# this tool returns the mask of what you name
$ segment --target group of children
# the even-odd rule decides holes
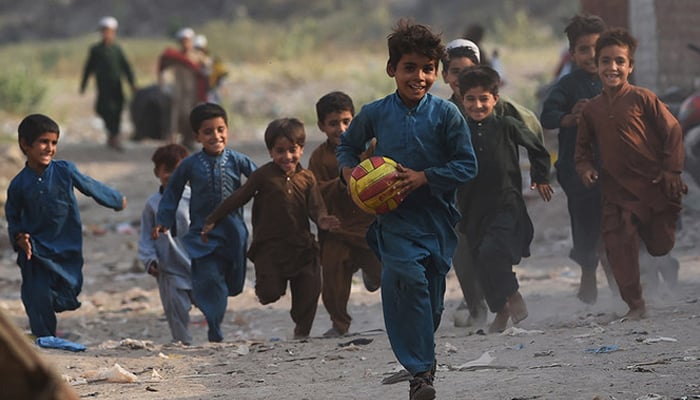
[[[381,291],[386,330],[394,354],[410,374],[409,399],[435,399],[435,332],[441,323],[447,274],[454,261],[461,283],[474,285],[467,304],[476,311],[475,320],[486,322],[485,303],[496,315],[488,330],[499,332],[529,315],[512,266],[528,255],[534,229],[523,200],[518,148],[526,149],[530,163],[531,188],[548,202],[554,193],[549,183],[550,157],[539,135],[524,122],[527,116],[499,96],[500,78],[495,70],[479,64],[478,48],[467,41],[452,42],[446,49],[439,36],[425,26],[401,19],[389,36],[386,72],[396,83],[396,92],[365,105],[356,116],[350,97],[337,91],[322,97],[317,104],[318,126],[329,138],[313,152],[308,170],[300,165],[306,139],[304,124],[296,118],[276,118],[265,130],[265,143],[272,161],[258,168],[248,157],[227,147],[228,123],[224,109],[212,103],[198,104],[190,113],[190,126],[203,150],[191,155],[175,144],[159,148],[152,158],[162,188],[148,199],[143,215],[139,254],[149,273],[158,278],[163,304],[175,340],[191,343],[186,320],[192,303],[205,314],[210,342],[223,340],[221,328],[228,297],[242,292],[246,257],[255,264],[255,292],[262,304],[274,303],[290,286],[295,338],[308,337],[320,294],[333,322],[327,336],[347,334],[350,323],[347,306],[352,276],[361,267],[366,288]],[[634,65],[635,39],[622,29],[607,29],[597,17],[577,16],[566,29],[578,69],[562,79],[545,104],[542,119],[544,126],[560,128],[560,149],[556,172],[568,199],[575,247],[570,256],[582,266],[581,300],[595,302],[595,269],[604,249],[630,318],[642,318],[647,314],[639,280],[638,249],[641,240],[653,256],[667,254],[673,247],[682,194],[688,190],[679,176],[684,163],[679,125],[654,94],[627,82]],[[55,312],[76,308],[81,284],[80,223],[73,193],[73,186],[111,208],[122,209],[126,201],[119,193],[80,174],[70,162],[52,161],[58,138],[58,126],[45,116],[31,115],[19,125],[19,141],[28,165],[10,184],[6,212],[23,279],[22,296],[34,335],[56,336]],[[352,169],[369,153],[394,159],[399,164],[396,188],[406,200],[392,212],[374,217],[361,214],[348,199],[347,185]],[[439,64],[454,94],[450,100],[438,98],[429,92],[438,77]],[[248,234],[241,207],[253,198],[251,247],[246,250]],[[320,250],[311,231],[309,219],[319,227]]]

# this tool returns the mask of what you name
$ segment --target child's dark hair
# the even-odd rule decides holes
[[[462,58],[466,57],[476,65],[480,64],[479,60],[476,54],[473,49],[465,46],[457,46],[459,47],[454,47],[446,51],[446,55],[442,58],[443,67],[443,71],[447,71],[449,67],[451,61],[457,58]]]
[[[319,99],[316,104],[316,110],[318,121],[319,123],[323,123],[326,117],[333,112],[349,111],[354,117],[355,109],[352,100],[348,95],[340,91],[335,91],[326,94]]]
[[[481,87],[495,96],[498,95],[498,92],[500,84],[500,76],[493,68],[483,65],[479,65],[467,68],[460,73],[459,78],[459,82],[460,92],[462,96],[470,89],[477,87]]]
[[[603,32],[597,40],[595,49],[596,55],[596,63],[598,62],[599,56],[602,49],[606,47],[613,46],[627,47],[630,64],[633,64],[634,60],[634,56],[637,46],[637,41],[625,28],[612,28]]]
[[[156,169],[162,166],[171,171],[185,158],[189,155],[189,151],[185,146],[178,144],[169,144],[167,145],[161,146],[156,149],[151,159],[153,162]]]
[[[287,138],[290,142],[299,146],[303,147],[305,143],[305,134],[304,123],[300,120],[296,118],[279,118],[270,122],[265,131],[264,136],[265,143],[268,150],[272,149],[277,139],[281,137]]]
[[[603,32],[607,29],[606,23],[599,16],[586,14],[584,15],[577,15],[572,18],[564,30],[567,36],[569,44],[569,51],[573,51],[576,45],[576,41],[582,36],[594,34],[599,34]]]
[[[55,133],[60,136],[60,132],[58,124],[48,116],[41,114],[32,114],[25,117],[20,123],[18,127],[18,143],[24,141],[25,145],[31,146],[37,139],[41,135],[48,132]],[[26,154],[25,150],[20,146],[23,153]]]
[[[401,57],[405,54],[416,53],[435,61],[437,67],[440,60],[444,57],[445,49],[441,41],[441,36],[432,32],[427,26],[420,24],[416,24],[409,20],[404,19],[400,19],[397,23],[392,32],[388,37],[388,45],[389,57],[388,64],[394,68],[396,68]]]
[[[200,128],[203,122],[210,119],[221,117],[228,126],[228,124],[226,111],[219,105],[214,103],[201,103],[193,108],[190,113],[189,120],[193,132],[197,132]]]

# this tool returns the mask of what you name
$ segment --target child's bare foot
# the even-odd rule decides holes
[[[488,330],[490,334],[491,333],[500,333],[506,330],[508,320],[510,317],[509,306],[507,302],[500,311],[496,315]]]
[[[640,320],[646,318],[646,310],[645,306],[641,306],[641,307],[630,309],[623,317],[623,319],[632,320]]]
[[[581,301],[587,304],[594,304],[597,299],[597,290],[596,271],[594,270],[583,269],[582,271],[579,290],[577,296]]]
[[[528,317],[528,311],[525,302],[518,290],[508,298],[508,307],[511,318],[514,324],[516,324]]]

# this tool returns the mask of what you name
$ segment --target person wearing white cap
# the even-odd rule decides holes
[[[170,118],[170,139],[173,140],[179,134],[182,138],[181,143],[191,149],[195,146],[194,140],[189,121],[189,113],[195,105],[206,100],[208,85],[205,69],[205,59],[202,53],[194,48],[195,33],[193,29],[186,27],[177,31],[175,37],[179,44],[179,50],[171,47],[165,49],[159,59],[158,74],[158,81],[162,90],[170,96],[171,103]]]
[[[94,73],[97,87],[97,96],[95,107],[97,114],[103,119],[108,135],[108,147],[119,150],[123,149],[120,140],[120,129],[121,115],[125,99],[122,87],[122,77],[126,78],[133,93],[135,89],[135,77],[131,66],[119,45],[115,42],[118,23],[114,17],[108,16],[99,20],[98,27],[102,35],[101,41],[90,48],[88,56],[84,66],[80,88],[80,94],[84,93],[90,76]]]
[[[463,301],[458,307],[454,315],[454,325],[460,327],[472,327],[477,328],[485,326],[488,315],[488,310],[483,291],[479,283],[470,248],[465,235],[458,229],[458,243],[453,260],[453,266],[463,293]],[[446,55],[442,62],[443,66],[442,73],[444,82],[448,84],[453,92],[449,100],[455,104],[466,118],[459,86],[459,75],[466,69],[481,64],[481,54],[478,46],[473,41],[460,38],[448,42],[446,46]],[[493,113],[500,116],[507,115],[522,121],[539,139],[543,141],[543,129],[536,114],[523,106],[501,95],[494,107]],[[460,196],[460,191],[458,191],[458,203]]]

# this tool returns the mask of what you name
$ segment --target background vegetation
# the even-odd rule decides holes
[[[28,112],[40,111],[55,117],[66,130],[101,130],[92,113],[92,95],[78,96],[78,86],[83,62],[89,46],[99,38],[94,25],[102,15],[113,14],[120,20],[120,42],[136,70],[139,86],[154,84],[157,57],[166,46],[174,45],[171,34],[186,24],[207,35],[212,52],[227,62],[230,72],[223,94],[223,104],[232,115],[232,128],[242,138],[257,137],[270,119],[285,115],[299,116],[311,125],[315,122],[313,105],[318,97],[330,90],[344,90],[352,96],[358,106],[394,90],[393,81],[383,72],[386,60],[385,39],[398,16],[409,16],[442,32],[445,40],[459,37],[470,23],[481,23],[486,29],[484,46],[487,51],[498,49],[506,69],[507,85],[503,92],[531,107],[536,109],[535,93],[539,85],[550,80],[559,52],[564,44],[562,31],[565,23],[577,10],[577,0],[534,0],[523,2],[509,0],[473,1],[383,0],[373,1],[307,0],[203,0],[194,3],[177,0],[152,0],[148,2],[133,0],[59,0],[22,2],[22,7],[6,0],[0,0],[0,66],[0,109],[5,123],[0,126],[1,132],[14,136],[15,121]],[[445,85],[437,84],[435,92],[448,95]],[[92,81],[88,93],[95,92]]]

